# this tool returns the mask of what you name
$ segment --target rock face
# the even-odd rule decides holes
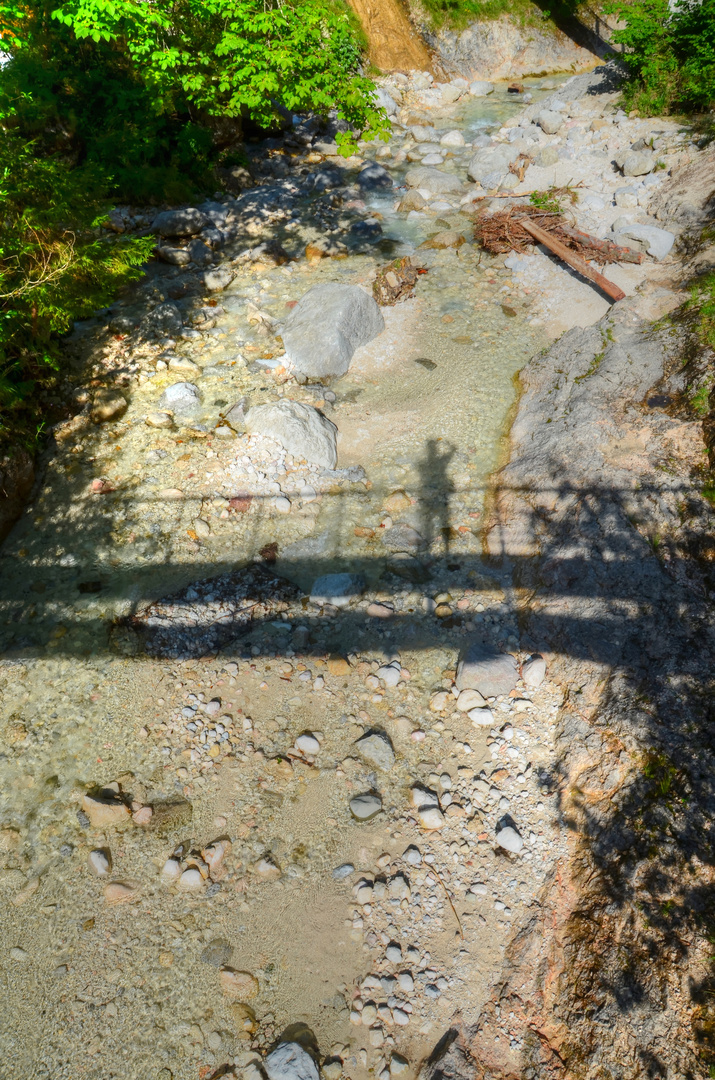
[[[161,236],[176,237],[184,237],[197,235],[209,222],[209,218],[196,208],[183,209],[166,211],[157,215],[152,223],[152,231],[157,233]]]
[[[536,72],[543,73],[570,70],[575,71],[588,69],[597,61],[597,57],[588,50],[576,44],[566,35],[555,29],[543,30],[529,26],[519,27],[507,17],[494,20],[475,22],[462,31],[444,29],[426,36],[446,71],[470,77],[477,74],[485,80],[514,78]]]
[[[358,286],[327,283],[312,287],[301,299],[283,324],[282,336],[288,360],[301,372],[311,378],[342,375],[346,373],[355,350],[375,338],[384,328],[384,321],[376,301]]]
[[[474,689],[485,697],[506,695],[515,687],[518,680],[518,668],[514,657],[508,654],[501,654],[489,646],[481,642],[473,642],[463,653],[458,663],[456,683],[459,690]]]
[[[292,455],[328,469],[335,469],[337,462],[337,451],[336,447],[337,427],[315,408],[295,401],[285,400],[279,402],[251,407],[245,418],[246,430],[251,433],[267,436],[276,440]]]
[[[269,1080],[320,1080],[318,1068],[310,1054],[297,1042],[283,1042],[267,1056],[264,1062],[264,1068]]]
[[[711,144],[708,148],[701,152],[695,162],[683,169],[678,169],[673,177],[665,180],[660,188],[652,198],[650,209],[657,219],[666,223],[690,227],[697,227],[705,223],[713,213],[713,187],[712,178],[715,171],[715,144]]]

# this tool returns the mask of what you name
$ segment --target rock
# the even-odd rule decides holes
[[[389,618],[395,615],[394,608],[387,605],[376,602],[371,602],[366,609],[366,613],[369,617],[378,618]]]
[[[385,510],[390,514],[398,514],[403,511],[408,509],[411,505],[411,500],[403,490],[396,490],[389,495],[385,500],[383,504]]]
[[[335,1058],[324,1063],[322,1067],[322,1074],[325,1080],[339,1080],[343,1073],[343,1067],[342,1063],[339,1059]]]
[[[442,87],[441,94],[443,101],[448,104],[452,104],[459,100],[463,93],[463,90],[459,87],[452,84],[447,84]]]
[[[253,867],[254,871],[264,880],[269,881],[278,880],[281,876],[281,869],[270,855],[266,855],[255,863]]]
[[[421,547],[424,543],[422,536],[412,527],[405,524],[398,524],[382,531],[381,538],[383,545],[391,551],[396,552],[410,552],[416,550]]]
[[[319,752],[320,748],[320,742],[311,733],[305,733],[297,737],[294,744],[296,748],[303,753],[313,756]]]
[[[29,959],[28,954],[23,948],[15,946],[9,950],[9,957],[14,961],[20,963],[24,963]]]
[[[201,952],[201,960],[205,963],[218,968],[224,967],[230,959],[234,949],[226,939],[216,938],[210,942]]]
[[[534,688],[540,687],[545,679],[547,667],[546,662],[540,654],[536,653],[531,656],[522,666],[522,677],[526,686]]]
[[[369,793],[365,793],[357,796],[350,800],[349,806],[351,813],[356,820],[361,821],[367,821],[376,816],[382,809],[382,801],[380,797]]]
[[[183,329],[183,322],[180,310],[175,303],[169,301],[159,304],[140,321],[140,331],[144,337],[179,337]]]
[[[430,710],[434,712],[441,712],[445,710],[453,699],[452,695],[449,691],[443,690],[433,694],[430,700]]]
[[[159,406],[170,410],[176,415],[185,415],[193,413],[200,407],[202,399],[200,391],[193,383],[181,381],[167,387],[158,402]]]
[[[489,95],[494,92],[494,84],[487,81],[480,80],[476,80],[469,84],[469,94],[475,97],[484,97]]]
[[[415,125],[410,128],[410,133],[417,143],[436,143],[439,139],[439,132],[433,126],[425,125]]]
[[[412,993],[414,989],[414,980],[412,976],[409,972],[401,972],[398,976],[398,983],[402,991],[406,993]]]
[[[158,214],[152,223],[151,230],[162,236],[193,236],[199,233],[202,229],[210,224],[209,219],[196,207],[176,210],[170,210]]]
[[[536,116],[536,122],[546,134],[551,135],[557,133],[563,125],[565,117],[562,113],[550,110],[543,110]]]
[[[496,841],[499,846],[512,853],[519,854],[523,848],[524,844],[523,839],[516,829],[510,826],[505,826],[497,830],[496,835]]]
[[[263,1065],[269,1080],[320,1080],[320,1074],[316,1063],[307,1051],[297,1042],[282,1042],[265,1058]]]
[[[367,763],[387,772],[391,770],[395,762],[395,753],[388,735],[382,731],[372,731],[359,738],[355,744],[355,748],[360,757]]]
[[[204,283],[205,287],[209,292],[222,291],[233,281],[236,273],[227,267],[223,266],[214,270],[206,271],[204,275]]]
[[[398,110],[398,105],[386,89],[379,87],[376,90],[375,95],[378,106],[384,109],[388,116],[394,116]]]
[[[351,669],[349,662],[343,657],[338,655],[334,655],[329,657],[327,664],[328,671],[332,676],[340,678],[349,675]]]
[[[120,390],[113,388],[106,388],[98,391],[94,396],[91,411],[91,419],[96,423],[100,423],[118,419],[125,413],[128,407],[128,402]]]
[[[470,179],[481,184],[487,189],[496,186],[490,178],[503,176],[508,170],[510,164],[516,160],[519,154],[519,150],[515,144],[497,144],[478,151],[471,160],[466,173]]]
[[[259,991],[259,984],[257,979],[249,972],[222,967],[219,973],[219,981],[221,989],[226,996],[235,1000],[248,1001],[256,997]]]
[[[191,262],[191,258],[190,254],[186,248],[169,245],[161,245],[156,248],[156,254],[162,261],[174,266],[183,266],[187,265]]]
[[[386,957],[389,962],[393,964],[400,964],[402,961],[402,950],[400,945],[396,942],[390,942],[386,949]]]
[[[342,573],[336,573],[319,576],[315,581],[311,589],[310,598],[311,603],[322,606],[328,604],[338,607],[346,607],[351,602],[363,594],[366,584],[364,577],[360,574]]]
[[[471,709],[468,714],[470,721],[477,727],[492,727],[494,723],[494,716],[490,708],[485,706]]]
[[[640,242],[645,246],[649,254],[658,261],[664,259],[672,249],[675,239],[674,233],[646,224],[634,224],[623,227],[619,230],[619,235]]]
[[[405,176],[405,182],[408,187],[424,189],[435,194],[445,194],[453,192],[461,192],[465,189],[462,181],[456,176],[428,166],[417,166],[408,170]]]
[[[515,687],[518,680],[518,668],[514,657],[509,654],[501,654],[485,643],[475,641],[465,650],[460,658],[457,669],[456,685],[459,690],[468,689],[476,689],[485,697],[506,695]]]
[[[193,528],[196,534],[199,539],[205,539],[209,538],[211,531],[209,523],[205,519],[197,518],[193,522]]]
[[[200,872],[197,868],[193,867],[183,871],[178,881],[179,886],[182,890],[189,891],[197,890],[202,888],[204,884],[204,880]]]
[[[652,171],[654,167],[656,159],[652,153],[633,150],[617,155],[615,159],[617,164],[621,167],[624,176],[637,176],[646,175]]]
[[[465,144],[465,140],[461,131],[453,130],[443,135],[439,141],[442,146],[451,147],[463,147]]]
[[[371,190],[388,189],[393,187],[394,183],[388,171],[382,166],[374,162],[365,166],[358,175],[358,184],[362,190]]]
[[[396,1007],[392,1011],[392,1018],[395,1024],[399,1026],[408,1026],[410,1018],[408,1013],[404,1010]]]
[[[121,800],[108,797],[95,797],[84,795],[82,801],[82,808],[89,818],[91,826],[98,829],[111,828],[128,822],[131,817],[129,809]]]
[[[421,246],[425,248],[440,249],[457,248],[466,242],[465,236],[458,230],[443,230],[434,235]]]
[[[209,266],[213,261],[213,254],[211,249],[202,239],[193,239],[186,248],[192,262],[199,266]]]
[[[485,706],[486,702],[483,696],[476,689],[465,689],[460,692],[456,702],[457,709],[462,712],[468,712],[473,709]]]
[[[398,206],[398,212],[421,211],[427,204],[423,196],[415,189],[411,189],[404,196]]]
[[[195,378],[201,376],[201,368],[187,357],[172,357],[169,361],[168,368],[170,373],[178,375],[182,375]]]
[[[133,887],[123,883],[118,882],[114,882],[107,885],[104,890],[104,894],[105,902],[110,905],[114,905],[122,903],[130,902],[137,897],[137,890]]]
[[[422,865],[422,855],[419,849],[414,845],[410,845],[403,854],[403,859],[409,864],[413,866],[418,866]]]
[[[346,373],[355,350],[378,336],[384,328],[384,319],[373,297],[357,286],[334,283],[325,283],[313,287],[301,298],[284,323],[281,332],[287,358],[300,372],[312,378],[342,375]]]
[[[110,861],[105,851],[101,849],[91,850],[88,856],[88,863],[93,872],[98,876],[106,875],[110,870]]]
[[[425,830],[432,831],[440,830],[445,825],[445,820],[441,810],[438,805],[425,805],[417,808],[417,816],[420,823]]]
[[[182,871],[180,862],[174,858],[168,858],[162,868],[161,876],[168,881],[176,881],[181,877]]]
[[[553,166],[557,164],[559,160],[559,154],[556,146],[546,146],[539,150],[536,155],[534,164],[538,167],[544,168]]]
[[[444,157],[442,153],[436,152],[432,152],[425,155],[422,159],[422,163],[426,166],[433,166],[442,164],[444,161]]]
[[[173,419],[170,413],[162,411],[155,411],[147,415],[145,422],[148,426],[158,428],[165,428],[167,429],[173,427]]]
[[[148,826],[151,822],[153,815],[152,806],[140,806],[132,815],[132,819],[135,825],[142,826]]]
[[[350,876],[354,873],[355,869],[354,865],[351,863],[344,863],[339,866],[334,868],[332,872],[332,877],[336,880],[343,880]]]
[[[397,1052],[393,1052],[390,1062],[389,1069],[391,1078],[401,1076],[409,1069],[409,1060]]]
[[[336,447],[337,427],[314,407],[285,399],[281,401],[252,407],[246,415],[245,422],[247,431],[272,438],[279,443],[292,455],[328,469],[335,469],[337,462],[337,451]]]

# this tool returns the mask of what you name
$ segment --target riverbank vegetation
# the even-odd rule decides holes
[[[0,4],[0,48],[6,59],[0,67],[0,308],[0,445],[30,443],[42,428],[41,390],[50,387],[60,362],[59,337],[78,320],[110,302],[123,285],[138,277],[153,245],[151,237],[122,239],[100,228],[114,202],[161,205],[203,198],[217,187],[216,166],[236,164],[246,126],[270,130],[292,112],[337,113],[350,127],[336,137],[349,150],[355,129],[370,137],[380,133],[387,118],[374,104],[374,85],[362,74],[360,36],[355,20],[341,0],[184,0],[147,4],[130,1],[72,0],[58,8],[55,0],[11,1]]]

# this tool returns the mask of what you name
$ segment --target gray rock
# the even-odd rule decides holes
[[[414,551],[423,546],[424,540],[420,534],[413,528],[405,524],[397,524],[390,528],[383,531],[381,537],[382,543],[388,550],[396,552],[409,552]]]
[[[196,208],[183,209],[166,211],[157,215],[152,223],[151,230],[162,236],[194,236],[211,223],[206,215]]]
[[[496,830],[496,841],[498,845],[506,850],[516,854],[520,853],[524,847],[524,843],[523,839],[516,829],[508,825]]]
[[[544,658],[539,654],[535,652],[522,666],[522,677],[526,686],[534,688],[540,687],[545,679],[547,667]]]
[[[422,865],[422,854],[418,847],[414,845],[410,845],[404,852],[402,857],[409,865],[418,866]]]
[[[141,320],[140,331],[146,337],[176,336],[180,334],[183,328],[183,320],[178,306],[170,300],[158,305]]]
[[[358,176],[358,185],[364,190],[388,189],[394,186],[393,181],[388,171],[382,166],[375,162],[372,162],[364,167],[360,172]]]
[[[235,277],[235,273],[227,267],[220,267],[214,270],[205,272],[204,277],[204,284],[206,289],[211,292],[217,291],[221,291],[227,287]]]
[[[459,690],[476,689],[485,697],[506,695],[516,686],[518,679],[518,671],[517,664],[513,656],[496,652],[494,648],[482,642],[474,642],[465,649],[460,659],[457,668],[456,685]]]
[[[301,299],[288,316],[282,328],[282,337],[288,360],[301,372],[310,377],[339,376],[346,373],[355,350],[380,334],[384,328],[384,319],[373,297],[357,286],[332,283],[326,283],[312,287]]]
[[[192,262],[199,266],[209,266],[213,261],[213,255],[211,249],[200,239],[194,239],[189,244],[186,249],[190,256]]]
[[[410,134],[417,143],[437,143],[439,140],[439,133],[435,127],[424,125],[416,125],[410,128]]]
[[[377,88],[376,92],[377,104],[384,109],[388,116],[394,116],[398,110],[398,105],[385,88]]]
[[[186,265],[191,261],[191,257],[187,249],[169,245],[164,245],[156,247],[156,255],[163,261],[171,265],[182,266]]]
[[[619,234],[629,239],[637,241],[644,246],[648,253],[659,262],[668,255],[673,246],[675,239],[674,234],[669,231],[645,224],[633,224],[620,228]]]
[[[469,179],[481,183],[488,177],[494,174],[504,175],[508,170],[509,165],[517,159],[520,151],[516,144],[499,144],[479,150],[470,161],[467,172]]]
[[[343,880],[350,876],[354,873],[355,869],[354,865],[350,863],[344,863],[334,868],[331,876],[336,880]]]
[[[615,158],[616,162],[622,169],[624,176],[638,176],[645,175],[652,172],[656,160],[654,155],[648,152],[636,151],[628,151],[627,153],[619,155]]]
[[[559,154],[556,146],[546,146],[539,150],[535,158],[535,165],[538,167],[550,167],[556,164],[559,160]]]
[[[456,175],[440,171],[436,168],[425,166],[418,166],[407,171],[404,182],[410,187],[423,188],[435,194],[442,194],[463,192],[464,186],[462,182]]]
[[[312,406],[289,400],[282,401],[255,406],[250,409],[245,418],[246,431],[274,438],[292,455],[329,469],[334,469],[337,463],[336,435],[337,427]]]
[[[354,797],[350,802],[349,806],[353,817],[360,821],[366,821],[372,818],[382,810],[382,800],[377,796],[369,793],[365,793]]]
[[[554,134],[558,132],[563,124],[565,118],[563,114],[559,112],[550,110],[543,110],[536,116],[536,122],[546,134]]]
[[[298,1042],[282,1042],[265,1059],[263,1065],[269,1080],[320,1080],[319,1069],[311,1056]]]
[[[374,731],[366,734],[356,741],[355,747],[360,757],[367,763],[387,772],[391,770],[395,762],[395,753],[388,735],[381,731]]]
[[[311,602],[319,605],[331,604],[337,607],[344,607],[364,593],[366,585],[364,577],[360,574],[342,573],[337,573],[319,576],[315,581],[311,589],[310,598]]]
[[[220,968],[228,964],[233,953],[233,947],[226,939],[218,938],[213,940],[202,950],[201,955],[202,961],[214,967]]]
[[[494,84],[487,81],[480,80],[476,80],[469,84],[469,94],[475,97],[484,97],[489,95],[494,92]]]
[[[187,382],[178,382],[166,388],[158,403],[160,408],[168,409],[176,415],[193,413],[200,407],[202,399],[200,392],[194,384]]]

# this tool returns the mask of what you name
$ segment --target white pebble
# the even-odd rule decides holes
[[[110,868],[110,864],[105,852],[100,849],[96,849],[89,852],[88,861],[90,867],[96,875],[100,876],[108,873]]]
[[[178,883],[181,889],[188,890],[194,890],[202,888],[204,883],[202,876],[198,869],[194,868],[189,868],[182,873]]]

